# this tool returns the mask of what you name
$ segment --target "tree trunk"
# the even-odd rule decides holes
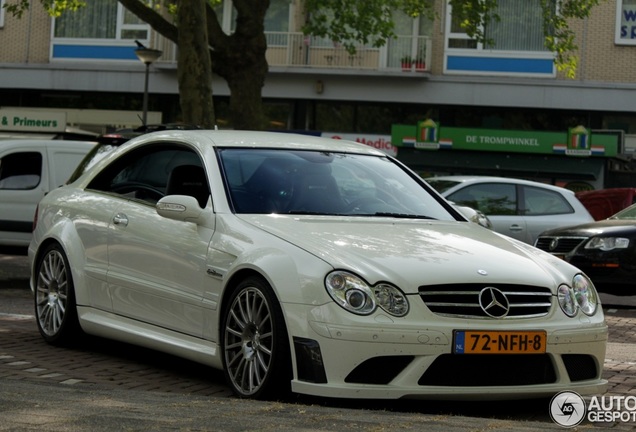
[[[262,130],[268,128],[262,97],[262,90],[268,70],[268,66],[266,58],[267,42],[265,34],[264,21],[265,14],[269,6],[269,0],[233,0],[233,4],[237,11],[236,26],[234,33],[230,35],[225,35],[215,21],[208,17],[208,30],[210,38],[210,45],[214,47],[213,57],[215,66],[213,71],[221,77],[225,79],[230,90],[230,114],[233,128],[245,130]],[[208,14],[212,11],[208,6]]]
[[[268,125],[264,110],[262,98],[262,85],[255,76],[246,73],[243,71],[238,75],[227,81],[231,92],[230,99],[230,113],[234,129],[241,130],[266,130]]]
[[[197,125],[207,128],[213,128],[216,122],[212,97],[212,68],[208,42],[207,27],[205,21],[205,0],[180,0],[177,16],[178,28],[178,65],[177,74],[183,122]]]
[[[256,53],[249,55],[246,51],[242,58],[227,62],[227,76],[224,76],[230,89],[230,113],[233,128],[243,130],[263,130],[268,128],[262,97],[262,89],[268,68],[264,52],[260,55]]]
[[[266,55],[267,44],[264,29],[264,16],[269,6],[269,0],[232,0],[238,11],[236,30],[230,36],[223,32],[213,8],[203,0],[183,0],[179,2],[179,10],[177,26],[173,25],[159,13],[148,7],[140,0],[118,0],[137,16],[150,24],[155,31],[177,44],[179,53],[177,66],[181,108],[184,122],[198,124],[208,127],[214,126],[215,120],[212,98],[212,72],[225,79],[230,90],[230,122],[234,129],[261,130],[268,128],[262,98],[262,90],[268,70]]]

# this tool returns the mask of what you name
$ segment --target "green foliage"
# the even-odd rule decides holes
[[[14,16],[21,18],[23,14],[29,7],[29,0],[18,0],[13,3],[6,3],[4,6],[8,13],[10,13]]]
[[[309,19],[303,30],[307,34],[329,38],[345,47],[351,54],[355,53],[355,46],[360,43],[367,44],[378,47],[384,45],[388,39],[394,36],[394,12],[401,11],[412,17],[425,16],[432,19],[435,15],[435,0],[304,0]],[[545,46],[555,54],[555,62],[558,69],[565,72],[570,77],[574,76],[578,60],[575,53],[578,49],[574,33],[569,26],[571,19],[583,19],[589,16],[593,8],[605,0],[524,0],[539,2],[543,10]],[[500,19],[497,14],[498,0],[449,0],[459,24],[470,37],[487,46],[494,43],[485,37],[484,29],[492,22]],[[39,0],[50,15],[56,17],[65,11],[74,11],[86,4],[84,0]],[[5,6],[8,12],[19,17],[29,8],[30,0],[9,0]],[[176,11],[177,0],[138,0],[142,3],[156,8],[162,6],[172,12]],[[206,0],[210,7],[218,6],[223,0]]]
[[[492,20],[497,21],[500,19],[496,12],[497,6],[497,0],[449,0],[450,5],[453,9],[453,13],[459,21],[459,25],[464,29],[469,36],[486,45],[493,45],[492,41],[485,38],[484,30]]]
[[[545,46],[554,53],[557,70],[564,72],[568,78],[574,78],[578,64],[578,58],[575,54],[578,48],[575,42],[575,35],[569,26],[569,22],[573,19],[585,19],[589,16],[593,8],[605,0],[526,0],[530,1],[539,1],[543,12],[543,32],[545,36]],[[449,0],[454,12],[459,15],[462,27],[469,36],[486,45],[493,43],[484,37],[484,29],[491,20],[499,20],[497,13],[498,0]]]
[[[388,38],[394,36],[393,12],[401,11],[413,17],[421,16],[434,17],[434,2],[430,0],[306,0],[305,5],[310,19],[303,29],[304,33],[329,38],[341,44],[351,53],[355,53],[355,44],[360,43],[381,46],[385,44]],[[554,53],[557,69],[564,72],[573,79],[578,62],[575,53],[578,49],[574,33],[569,26],[571,19],[583,19],[589,16],[593,8],[605,0],[524,0],[539,2],[543,10],[545,46]],[[486,46],[492,46],[495,42],[485,37],[485,30],[491,22],[497,22],[501,19],[497,13],[498,0],[448,0],[454,12],[454,17],[467,35]]]
[[[393,14],[397,11],[401,11],[413,17],[422,15],[430,17],[434,16],[433,1],[425,0],[305,0],[305,6],[310,18],[302,30],[307,34],[323,37],[327,37],[340,44],[352,54],[356,51],[355,47],[357,43],[369,44],[376,47],[384,45],[389,37],[394,36],[394,25]]]
[[[41,3],[50,16],[54,17],[58,17],[65,11],[74,11],[81,7],[85,6],[85,2],[81,0],[40,0]],[[24,12],[29,8],[30,2],[29,0],[16,0],[15,2],[6,4],[5,6],[6,10],[14,16],[21,18]]]
[[[546,37],[546,47],[555,54],[555,63],[558,70],[564,72],[568,78],[574,78],[578,64],[578,57],[574,53],[579,49],[575,42],[575,33],[569,28],[568,19],[584,19],[589,17],[593,7],[607,0],[540,0],[543,9],[544,17],[544,33]]]

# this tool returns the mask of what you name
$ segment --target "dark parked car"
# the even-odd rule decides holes
[[[586,273],[592,280],[599,291],[614,294],[635,294],[633,288],[636,282],[636,203],[607,219],[591,223],[550,230],[542,233],[535,242],[536,247],[564,259]]]

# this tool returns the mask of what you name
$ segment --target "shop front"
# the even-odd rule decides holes
[[[521,178],[562,186],[576,191],[600,189],[608,186],[611,161],[618,156],[621,145],[621,135],[612,131],[590,131],[580,126],[563,132],[520,131],[506,130],[442,127],[430,119],[414,125],[393,125],[391,140],[393,145],[398,148],[398,159],[424,177],[439,175],[485,175]]]

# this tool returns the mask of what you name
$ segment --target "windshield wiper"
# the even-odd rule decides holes
[[[295,215],[305,215],[328,216],[360,217],[389,217],[405,219],[413,219],[436,220],[435,218],[423,215],[391,212],[378,212],[366,214],[367,213],[346,213],[324,212],[313,211],[295,210],[286,212],[286,214]]]
[[[292,210],[285,212],[285,214],[296,215],[309,215],[326,216],[324,215],[330,216],[339,215],[341,214],[337,214],[330,212],[309,211],[301,210]]]
[[[435,218],[427,216],[414,214],[395,213],[391,212],[377,212],[372,215],[377,216],[381,216],[398,218],[413,219],[419,219],[436,220]]]

